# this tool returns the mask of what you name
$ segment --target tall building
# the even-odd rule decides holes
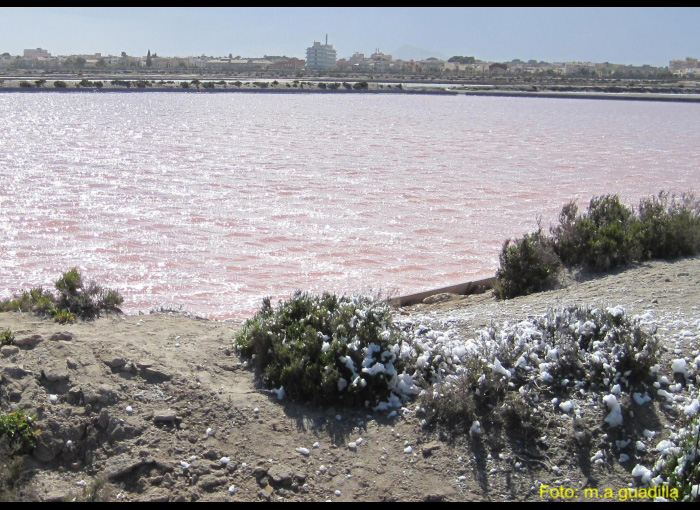
[[[328,44],[328,37],[326,34],[326,43],[324,44],[314,41],[313,46],[308,48],[307,47],[306,69],[310,70],[319,69],[332,69],[336,68],[336,64],[337,56],[336,51],[333,46]]]

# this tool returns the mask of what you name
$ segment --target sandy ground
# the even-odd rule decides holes
[[[614,437],[603,420],[607,412],[603,404],[588,411],[591,442],[587,450],[572,446],[570,419],[553,408],[540,435],[511,441],[486,434],[480,438],[422,427],[411,402],[396,416],[344,408],[319,409],[282,400],[264,390],[230,347],[239,324],[208,321],[173,313],[127,316],[112,315],[93,321],[63,326],[28,314],[0,313],[0,329],[11,328],[21,346],[4,346],[0,352],[0,408],[5,413],[12,408],[34,413],[41,432],[35,452],[23,458],[27,470],[21,497],[46,501],[79,498],[94,481],[104,482],[101,499],[132,501],[440,501],[469,501],[540,500],[541,485],[617,490],[636,484],[631,472],[637,462],[653,466],[652,447],[632,453],[632,461],[621,463],[611,454],[602,466],[589,460]],[[653,313],[662,342],[662,368],[670,375],[670,359],[680,356],[697,357],[700,332],[700,257],[668,262],[651,262],[628,270],[575,282],[572,276],[566,288],[497,303],[490,294],[458,298],[433,305],[418,305],[397,312],[397,319],[425,323],[434,328],[451,329],[467,338],[484,325],[520,320],[543,313],[549,307],[580,303],[597,306],[622,305],[630,314]],[[638,410],[630,426],[657,431],[656,442],[676,430],[679,415],[657,399]]]

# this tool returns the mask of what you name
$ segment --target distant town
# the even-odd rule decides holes
[[[352,75],[363,75],[373,77],[391,77],[399,79],[467,79],[471,77],[500,76],[536,76],[547,77],[566,76],[570,77],[667,79],[672,78],[700,78],[700,69],[697,58],[687,57],[682,60],[670,60],[668,67],[637,66],[605,62],[551,62],[515,59],[509,62],[486,62],[473,56],[454,56],[446,60],[432,57],[421,60],[396,59],[377,48],[369,55],[358,52],[346,58],[337,58],[337,53],[327,36],[324,42],[315,41],[306,50],[306,59],[283,56],[242,56],[231,53],[225,56],[163,56],[149,49],[145,55],[135,56],[123,52],[119,55],[88,54],[54,55],[47,49],[37,48],[24,50],[22,55],[12,55],[6,52],[0,55],[0,74],[7,75],[24,72],[67,73],[90,72],[120,74],[140,73],[165,74],[197,73],[203,75],[246,75],[266,78],[285,77],[340,77]]]

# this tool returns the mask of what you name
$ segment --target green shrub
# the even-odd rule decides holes
[[[37,88],[41,88],[46,82],[46,79],[42,79],[35,80],[35,84]]]
[[[661,191],[657,196],[641,200],[638,210],[639,221],[634,225],[634,235],[641,247],[641,259],[658,258],[670,258],[694,255],[700,252],[700,208],[698,200],[691,194],[684,194],[677,196]]]
[[[254,366],[261,371],[266,383],[275,388],[282,386],[286,395],[295,400],[325,404],[344,403],[350,405],[374,405],[389,398],[397,374],[401,371],[402,363],[395,354],[399,341],[399,331],[392,323],[390,311],[386,302],[364,297],[340,297],[328,293],[318,296],[297,292],[292,298],[280,303],[276,309],[271,308],[269,299],[264,300],[262,308],[255,317],[247,321],[235,340],[235,346],[243,356],[251,357]]]
[[[325,83],[321,82],[319,83],[318,84],[318,88],[321,89],[326,89],[327,87],[327,85]]]
[[[206,82],[202,84],[202,87],[206,89],[215,89],[215,83],[211,82]]]
[[[57,88],[66,88],[67,86],[67,84],[63,81],[55,81],[54,83],[54,87]]]
[[[368,82],[364,81],[362,81],[355,83],[352,87],[353,89],[358,90],[363,90],[368,89]]]
[[[16,311],[21,312],[33,312],[39,314],[46,314],[55,304],[55,299],[52,294],[40,288],[35,288],[28,291],[23,291],[22,294],[11,299],[7,299],[0,302],[0,312]]]
[[[621,203],[617,194],[592,198],[586,215],[577,215],[578,210],[574,203],[567,204],[560,215],[560,225],[553,230],[555,250],[565,265],[572,266],[581,264],[594,271],[605,271],[630,262],[638,258],[639,245],[634,237],[634,226],[635,219],[632,211]]]
[[[70,320],[69,313],[84,319],[97,317],[101,310],[117,310],[117,306],[124,301],[116,291],[104,289],[99,285],[92,281],[85,283],[77,269],[74,268],[64,274],[56,281],[55,286],[59,294],[56,304],[56,308],[65,320]]]
[[[180,87],[184,89],[188,89],[190,87],[190,83],[188,82],[184,82],[184,81],[180,83]]]
[[[60,324],[70,324],[75,322],[75,315],[71,312],[65,309],[57,310],[59,309],[52,309],[50,315],[53,315],[54,321]]]
[[[28,416],[21,410],[5,414],[0,414],[0,444],[9,447],[11,454],[24,453],[35,447],[36,437],[39,431],[35,429],[33,422],[33,418]]]
[[[55,287],[58,293],[57,297],[41,288],[30,289],[13,298],[0,301],[0,312],[14,311],[25,312],[33,312],[40,315],[48,315],[52,317],[58,322],[65,323],[74,321],[76,317],[87,319],[93,318],[99,315],[101,311],[109,311],[120,312],[119,307],[123,302],[123,298],[117,291],[104,288],[92,281],[85,283],[77,269],[73,268],[61,276],[55,283]]]
[[[500,256],[500,266],[496,275],[497,279],[496,292],[501,299],[507,299],[544,290],[551,288],[554,284],[561,265],[559,260],[554,251],[552,241],[541,234],[541,230],[514,241],[508,240],[504,243]]]
[[[20,80],[19,86],[22,88],[32,88],[33,86],[32,84],[27,81],[23,81],[25,80],[21,81]]]
[[[0,332],[0,345],[11,345],[14,339],[14,333],[8,328]]]

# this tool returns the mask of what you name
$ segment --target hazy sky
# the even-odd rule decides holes
[[[327,33],[340,58],[348,58],[355,52],[372,53],[376,47],[389,55],[406,46],[415,48],[413,58],[425,58],[424,52],[442,58],[461,55],[492,61],[528,60],[609,62],[623,64],[667,66],[669,60],[700,56],[700,8],[134,8],[6,8],[0,8],[0,53],[22,54],[24,49],[41,47],[56,55],[88,53],[143,55],[149,50],[163,56],[221,55],[261,56],[265,54],[305,57],[305,49],[315,41],[323,41]]]

